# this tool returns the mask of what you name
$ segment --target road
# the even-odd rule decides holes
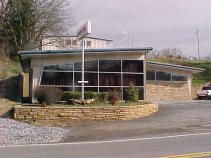
[[[0,147],[0,157],[3,158],[118,158],[144,158],[163,157],[175,155],[184,155],[183,157],[188,158],[188,157],[183,154],[190,154],[190,152],[192,156],[200,155],[200,158],[204,155],[211,157],[211,133],[192,134],[186,135],[181,135],[161,137],[147,138],[142,138],[123,140],[102,141],[96,142],[83,142],[64,144],[38,145],[23,146],[9,147]],[[175,156],[175,158],[179,157],[181,158],[181,156]]]
[[[166,102],[160,103],[160,107],[159,112],[154,115],[145,118],[128,121],[100,122],[88,122],[78,123],[72,126],[71,127],[71,136],[67,139],[65,144],[36,145],[5,147],[0,147],[0,158],[72,158],[112,158],[116,157],[121,158],[134,158],[138,157],[142,158],[161,157],[165,157],[173,155],[183,155],[181,156],[174,156],[175,158],[180,157],[180,158],[207,157],[211,157],[211,100],[206,100],[204,101],[176,102]]]

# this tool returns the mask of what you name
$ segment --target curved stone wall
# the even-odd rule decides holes
[[[37,122],[62,121],[71,121],[90,120],[94,121],[101,120],[128,120],[137,118],[141,118],[152,114],[158,111],[158,105],[154,104],[145,104],[147,105],[125,106],[101,106],[79,107],[41,107],[23,106],[17,105],[14,109],[14,118],[17,120],[23,120],[32,119],[32,120]]]

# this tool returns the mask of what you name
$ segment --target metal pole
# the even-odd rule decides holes
[[[196,33],[197,37],[197,40],[198,44],[197,42],[198,46],[198,56],[200,61],[200,46],[199,37],[199,33],[198,29]]]
[[[85,41],[83,37],[82,42],[82,75],[81,73],[82,80],[82,84],[81,82],[82,86],[82,101],[84,101],[84,66],[85,54],[84,56],[85,52],[84,54],[85,44],[84,46],[85,42],[84,44]]]

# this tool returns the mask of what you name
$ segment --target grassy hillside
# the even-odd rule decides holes
[[[0,104],[4,104],[11,101],[20,101],[20,81],[21,78],[19,74],[20,74],[20,64],[16,62],[10,61],[5,62],[5,61],[0,60]]]
[[[205,84],[211,82],[211,60],[197,60],[193,61],[189,60],[167,59],[153,59],[152,61],[167,63],[176,64],[186,66],[201,68],[205,69],[205,71],[200,73],[194,74],[193,79],[193,85]]]

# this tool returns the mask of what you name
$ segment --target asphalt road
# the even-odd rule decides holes
[[[208,152],[210,153],[206,155],[211,156],[211,133],[203,133],[205,134],[188,135],[172,136],[166,137],[144,138],[125,140],[108,141],[94,142],[85,142],[69,144],[63,144],[41,145],[24,146],[14,147],[0,147],[0,157],[3,158],[149,158],[156,157],[171,156],[180,154],[187,154],[198,155],[195,153]],[[200,154],[200,158],[202,157],[206,154]],[[175,156],[174,158],[181,157],[182,156]],[[188,158],[187,155],[183,157]]]
[[[71,136],[66,140],[66,144],[39,145],[8,147],[0,147],[0,158],[72,158],[112,158],[116,157],[121,158],[134,158],[138,157],[142,158],[163,157],[173,155],[184,155],[180,157],[189,157],[182,154],[201,155],[197,157],[211,157],[211,101],[209,100],[202,101],[180,102],[166,102],[160,103],[160,111],[154,115],[145,118],[128,121],[100,122],[92,122],[78,123],[71,126]]]

